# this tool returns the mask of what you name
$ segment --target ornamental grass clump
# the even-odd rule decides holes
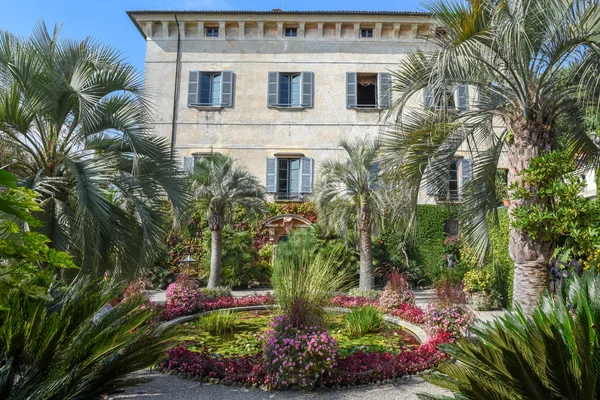
[[[322,256],[315,251],[317,247],[314,238],[309,235],[296,234],[291,236],[289,241],[280,245],[275,259],[273,275],[271,280],[278,304],[283,315],[285,315],[292,326],[323,326],[324,308],[328,305],[333,293],[344,289],[349,283],[347,278],[337,266],[335,261],[340,255],[341,249],[333,252],[327,257]]]
[[[217,311],[204,315],[200,316],[199,321],[198,320],[201,329],[213,335],[224,335],[233,334],[237,320],[234,312],[230,310],[223,310],[221,311]]]
[[[373,333],[379,331],[383,324],[383,316],[375,307],[367,306],[366,307],[354,309],[349,313],[345,315],[344,320],[346,328],[350,333],[352,337],[361,337],[369,333]]]

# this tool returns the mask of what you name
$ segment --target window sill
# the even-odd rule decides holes
[[[189,108],[194,108],[200,111],[220,111],[224,108],[226,107],[222,106],[204,106],[194,105],[190,105]]]
[[[284,106],[278,105],[276,106],[269,106],[269,108],[271,108],[276,109],[281,111],[285,110],[286,111],[301,111],[305,109],[307,107],[301,106]]]
[[[381,111],[385,109],[377,106],[373,106],[375,107],[352,107],[351,109],[355,110],[357,112],[365,112],[376,113]]]

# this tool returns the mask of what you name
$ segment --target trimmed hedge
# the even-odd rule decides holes
[[[451,207],[439,205],[417,205],[417,229],[415,241],[415,258],[419,264],[423,266],[423,270],[432,282],[438,278],[441,272],[441,266],[444,261],[445,250],[443,244],[444,239],[448,236],[445,232],[445,226],[446,222],[454,218],[456,214],[455,210]]]

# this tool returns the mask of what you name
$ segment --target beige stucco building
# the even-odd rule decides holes
[[[383,119],[391,101],[391,72],[405,55],[431,45],[423,38],[437,31],[426,14],[414,12],[284,12],[275,10],[271,12],[179,11],[133,11],[128,13],[146,40],[146,85],[156,107],[155,131],[166,137],[185,168],[192,167],[195,158],[211,152],[226,154],[242,161],[264,184],[274,200],[301,200],[310,196],[323,159],[344,156],[339,146],[341,139],[377,136],[383,125]],[[452,196],[459,196],[460,188],[470,172],[470,163],[465,150],[457,153],[452,189],[457,190]],[[469,107],[469,87],[458,87],[454,95],[456,107]],[[415,96],[409,107],[424,107],[426,95]],[[432,202],[424,189],[421,202]]]

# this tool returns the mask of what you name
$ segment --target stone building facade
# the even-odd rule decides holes
[[[423,38],[437,31],[426,14],[414,12],[284,12],[275,10],[270,12],[180,11],[131,11],[129,16],[146,40],[146,85],[155,105],[155,131],[168,139],[184,168],[190,168],[196,159],[212,152],[227,154],[239,160],[264,183],[271,198],[278,201],[301,201],[311,196],[322,160],[343,157],[339,140],[360,137],[376,137],[384,124],[385,114],[392,100],[391,73],[405,55],[431,45]],[[471,172],[466,149],[461,149],[457,154],[449,175],[452,200],[460,197],[460,188]],[[454,94],[456,107],[469,107],[469,87],[458,87]],[[411,100],[410,107],[423,107],[429,99],[426,93]],[[420,202],[433,202],[434,198],[424,190]]]

